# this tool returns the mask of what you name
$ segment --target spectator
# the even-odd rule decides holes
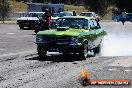
[[[126,20],[126,10],[124,9],[121,14],[122,18],[122,20],[123,26]]]
[[[73,12],[73,16],[76,16],[76,12],[74,10]]]
[[[50,14],[48,9],[45,10],[45,15],[44,13],[42,17],[44,21],[43,23],[43,26],[44,30],[49,30],[50,28],[51,15]]]

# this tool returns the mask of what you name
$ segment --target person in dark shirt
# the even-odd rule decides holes
[[[126,10],[124,9],[121,14],[122,18],[122,23],[124,26],[124,24],[126,20]]]
[[[73,16],[76,16],[76,12],[74,10],[73,12]]]
[[[43,29],[45,30],[49,30],[50,28],[51,15],[50,14],[48,9],[45,10],[45,15],[44,13],[42,17],[43,21]]]

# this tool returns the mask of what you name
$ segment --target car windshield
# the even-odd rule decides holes
[[[80,16],[84,16],[91,17],[93,15],[90,13],[81,13]]]
[[[29,13],[25,16],[28,17],[42,17],[43,13]]]
[[[57,27],[66,27],[78,29],[87,29],[88,27],[88,20],[87,19],[79,18],[59,18],[57,22]]]
[[[72,13],[60,13],[59,15],[60,17],[67,16],[72,16]]]
[[[53,17],[59,17],[59,13],[55,13],[54,12]]]
[[[127,16],[132,16],[132,14],[128,13],[130,14],[127,14]]]

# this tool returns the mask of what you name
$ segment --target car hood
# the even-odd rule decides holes
[[[36,34],[39,35],[45,35],[49,36],[47,35],[52,36],[79,36],[81,33],[88,32],[88,30],[82,29],[69,29],[65,31],[58,31],[56,29],[52,30],[40,31]]]
[[[19,17],[21,18],[17,18],[17,20],[40,20],[36,17]]]

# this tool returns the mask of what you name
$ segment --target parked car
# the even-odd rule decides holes
[[[60,13],[54,13],[51,18],[52,19],[56,20],[60,17]]]
[[[106,36],[106,32],[105,30],[101,28],[100,24],[94,19],[90,17],[80,16],[64,16],[66,17],[62,17],[58,18],[58,20],[56,24],[56,29],[54,29],[43,31],[39,31],[36,36],[36,39],[37,49],[39,57],[45,57],[47,53],[47,52],[51,52],[56,51],[62,53],[69,53],[80,54],[78,55],[82,58],[86,58],[89,50],[93,50],[95,54],[100,52],[100,48],[101,42],[104,36],[105,34]]]
[[[127,13],[127,18],[126,19],[131,22],[132,22],[132,13]]]
[[[95,12],[83,12],[79,15],[82,16],[92,17],[96,19],[96,21],[100,21],[100,17],[97,13],[96,15]]]
[[[39,19],[43,17],[41,16],[46,12],[27,12],[25,16],[23,17],[17,18],[17,24],[19,25],[20,29],[23,29],[25,27],[35,28],[36,27],[39,25],[40,21]]]
[[[52,17],[51,16],[52,21],[51,26],[54,27],[53,24],[54,26],[56,22],[59,17],[69,16],[73,16],[73,12],[62,12],[58,13],[54,13]]]
[[[112,20],[116,22],[123,20],[122,19],[122,18],[121,14],[117,15],[112,16]],[[128,21],[132,22],[132,13],[126,13],[126,21]]]
[[[121,21],[122,18],[121,15],[114,15],[113,17],[112,15],[112,20],[116,22]]]
[[[61,12],[59,13],[55,13],[52,15],[52,19],[56,20],[60,17],[69,16],[73,16],[73,12]]]

